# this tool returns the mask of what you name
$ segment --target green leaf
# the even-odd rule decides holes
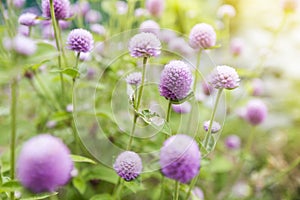
[[[73,78],[77,78],[75,77],[79,76],[80,72],[78,70],[71,68],[65,68],[67,69],[59,70],[51,70],[51,72],[62,73],[67,75]]]
[[[129,182],[124,182],[125,187],[126,187],[134,193],[137,193],[138,191],[145,190],[145,188],[143,184],[136,181],[131,181]]]
[[[89,158],[77,155],[70,155],[74,163],[75,162],[83,162],[88,163],[95,164],[97,163],[93,160]]]
[[[214,173],[222,173],[227,172],[231,170],[232,170],[233,166],[232,162],[231,162],[227,159],[224,157],[221,156],[217,157],[215,159],[211,160],[211,162],[208,169],[210,169],[208,170]]]
[[[44,60],[41,62],[40,63],[27,66],[26,68],[34,70],[36,70],[41,66],[46,63],[50,61],[51,60],[48,59]]]
[[[24,198],[21,198],[21,200],[34,200],[45,199],[49,197],[54,196],[58,194],[58,192],[53,192],[55,193],[48,193],[34,194],[33,196]]]
[[[84,193],[86,190],[87,185],[84,180],[80,177],[77,177],[73,179],[72,182],[74,186],[80,193],[80,194],[84,194]]]
[[[172,104],[181,104],[186,101],[187,101],[193,97],[194,95],[194,93],[192,92],[188,94],[185,98],[178,100],[170,100]]]
[[[20,190],[22,187],[20,183],[21,182],[15,181],[9,181],[4,183],[3,183],[1,187],[0,188],[0,193],[3,192],[9,192],[13,191]]]
[[[98,179],[114,184],[117,184],[118,180],[118,176],[113,169],[100,165],[96,165],[90,168],[86,168],[82,173],[82,177],[86,178],[85,179],[85,180]]]
[[[99,194],[94,196],[89,200],[113,200],[113,198],[110,194],[104,193],[106,194]]]

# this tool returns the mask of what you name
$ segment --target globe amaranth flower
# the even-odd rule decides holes
[[[206,82],[202,82],[201,84],[203,93],[207,96],[211,95],[213,93],[214,89],[211,85]]]
[[[36,43],[31,39],[22,35],[17,35],[12,41],[12,49],[16,51],[18,53],[27,56],[32,55],[36,52],[37,46],[36,48]]]
[[[178,134],[171,137],[164,142],[163,146],[160,151],[160,164],[162,173],[167,177],[181,182],[182,183],[186,183],[195,177],[198,173],[200,168],[201,156],[197,143],[189,136],[181,134]]]
[[[53,192],[59,187],[64,185],[68,182],[71,177],[71,172],[73,169],[73,163],[71,159],[69,150],[65,144],[58,138],[55,137],[48,134],[42,134],[32,138],[25,143],[22,148],[17,161],[17,176],[23,186],[36,193],[47,192]]]
[[[191,30],[189,37],[189,42],[191,47],[195,49],[207,49],[212,47],[215,46],[216,42],[216,34],[212,26],[208,24],[204,23],[199,23],[201,24],[196,24]]]
[[[84,29],[73,29],[69,34],[67,40],[67,44],[69,49],[74,51],[82,53],[80,52],[86,53],[91,51],[93,47],[94,42],[92,34],[88,31]]]
[[[195,197],[191,199],[204,200],[204,194],[201,188],[197,187],[195,187],[191,192],[192,197]]]
[[[85,21],[88,23],[95,23],[99,22],[102,18],[101,13],[96,10],[90,10],[86,13],[85,17]]]
[[[12,0],[12,4],[17,8],[20,8],[24,6],[25,2],[25,0]]]
[[[90,26],[90,30],[95,33],[99,35],[105,36],[104,35],[106,34],[106,30],[105,27],[99,24],[91,24]]]
[[[191,104],[189,102],[185,101],[184,103],[180,104],[172,104],[172,108],[176,113],[185,114],[190,112],[191,110]]]
[[[163,13],[165,6],[165,0],[147,0],[146,3],[146,7],[149,13],[154,16],[158,17],[159,16]]]
[[[55,17],[57,20],[64,19],[68,18],[70,14],[70,4],[69,0],[53,0],[53,4],[54,8]],[[42,8],[43,16],[47,18],[51,18],[50,5],[50,0],[42,0]]]
[[[233,6],[228,4],[223,4],[225,5],[220,6],[217,12],[217,15],[219,18],[228,17],[232,18],[233,17],[236,15],[236,11],[234,7]]]
[[[213,133],[217,133],[221,128],[221,126],[218,122],[214,121],[213,120],[211,131],[212,135]],[[210,121],[206,121],[203,123],[203,127],[206,132],[207,130],[208,132],[209,128]]]
[[[230,45],[230,49],[231,53],[235,56],[238,56],[243,52],[244,48],[245,45],[243,40],[239,38],[235,38],[231,41]]]
[[[142,163],[141,159],[137,153],[130,151],[125,151],[118,156],[113,166],[114,169],[118,175],[122,178],[127,181],[130,181],[136,179],[140,174],[142,170]]]
[[[239,136],[235,135],[230,135],[226,138],[225,143],[226,147],[229,149],[239,149],[241,144],[241,141]]]
[[[139,28],[139,31],[142,32],[147,32],[152,33],[156,35],[159,35],[160,29],[160,28],[159,24],[152,20],[147,20],[143,22],[142,22]]]
[[[239,86],[240,79],[235,69],[231,67],[224,65],[220,65],[222,66],[217,66],[213,71],[210,76],[210,84],[216,89],[230,89],[228,90],[234,89]]]
[[[36,15],[32,13],[25,13],[20,15],[18,20],[19,24],[27,26],[33,26],[37,24],[36,17],[37,19],[37,15]]]
[[[142,32],[142,33],[137,34],[130,39],[129,46],[128,48],[132,57],[149,57],[156,56],[160,55],[161,51],[161,43],[157,37],[152,33],[146,33]]]
[[[166,99],[171,100],[180,100],[186,97],[191,89],[192,79],[192,74],[190,68],[183,62],[178,60],[174,60],[167,64],[164,68],[161,74],[161,77],[159,87],[160,95],[165,97]]]
[[[250,100],[247,105],[246,108],[245,118],[250,124],[254,125],[258,125],[260,124],[266,119],[267,115],[267,107],[263,101],[256,99],[252,100]]]
[[[140,85],[142,78],[142,73],[140,72],[134,72],[130,74],[126,77],[126,82],[130,85],[136,86]]]
[[[252,83],[252,95],[255,96],[261,96],[264,92],[264,84],[262,80],[257,78],[255,78],[254,80],[253,78],[251,85]]]

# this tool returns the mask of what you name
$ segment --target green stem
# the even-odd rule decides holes
[[[180,184],[179,181],[175,181],[175,192],[174,199],[177,200],[179,199],[179,188]]]
[[[166,122],[169,122],[170,120],[171,111],[171,107],[172,103],[171,100],[169,100],[168,105],[166,118]]]
[[[62,69],[61,62],[61,49],[59,39],[59,35],[58,26],[56,18],[54,9],[53,0],[50,0],[50,10],[52,25],[54,30],[56,45],[57,48],[59,53],[58,56],[58,66],[60,70]],[[62,99],[64,99],[64,93],[65,95],[64,88],[64,81],[63,74],[61,71],[60,73],[61,91]]]
[[[219,101],[222,93],[223,89],[219,89],[217,95],[213,109],[213,110],[210,120],[209,127],[204,140],[204,146],[207,151],[212,135],[211,134],[211,132],[213,123],[215,116],[215,115]],[[209,150],[208,153],[210,152]]]
[[[114,193],[113,198],[114,200],[119,199],[121,199],[120,196],[121,193],[123,188],[124,182],[124,180],[119,177],[119,181],[118,182],[116,191]]]
[[[138,114],[140,105],[143,92],[143,90],[145,79],[146,69],[147,57],[144,57],[143,59],[143,63],[142,76],[141,85],[139,89],[138,94],[137,103],[134,109],[134,113],[132,129],[131,128],[130,138],[127,146],[127,150],[130,150],[132,143],[135,130],[136,126],[136,123],[138,118]]]
[[[201,173],[198,173],[198,174],[192,181],[189,186],[189,188],[187,194],[185,198],[185,200],[188,200],[192,190],[197,182],[199,178],[199,174]]]
[[[17,95],[17,91],[18,87],[16,78],[14,78],[11,85],[11,108],[10,113],[11,111],[11,135],[10,154],[11,152],[10,159],[11,166],[10,172],[10,176],[11,180],[14,180],[15,178],[15,155],[16,137],[16,121]],[[11,192],[10,195],[10,199],[13,200],[15,199],[14,192]]]

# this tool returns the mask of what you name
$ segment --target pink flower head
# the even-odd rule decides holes
[[[217,66],[213,71],[210,76],[210,84],[216,89],[230,89],[228,90],[234,89],[239,86],[240,79],[235,69],[231,67],[224,65],[220,65],[222,66]]]
[[[92,34],[88,31],[84,29],[73,29],[69,34],[67,40],[67,44],[69,49],[74,51],[77,52],[85,52],[83,53],[89,52],[92,50],[94,42]]]
[[[126,77],[126,81],[129,85],[133,85],[136,86],[140,85],[142,78],[142,73],[140,72],[134,72],[130,74]]]
[[[35,14],[31,13],[25,13],[20,15],[18,20],[19,24],[27,26],[33,26],[37,24],[36,18],[38,17]]]
[[[215,133],[219,132],[220,128],[221,130],[221,126],[218,122],[214,121],[213,121],[211,131],[212,134]],[[207,130],[208,132],[209,128],[210,121],[206,121],[203,123],[203,127],[206,132]]]
[[[241,141],[239,136],[235,135],[230,135],[226,138],[225,143],[226,147],[229,149],[239,149],[241,144]]]
[[[86,13],[85,17],[85,21],[88,23],[98,23],[102,18],[101,14],[99,14],[101,13],[95,10],[90,10]]]
[[[189,36],[189,42],[192,48],[197,49],[207,49],[212,47],[215,46],[216,42],[216,34],[212,26],[208,24],[204,23],[199,23],[201,24],[196,24],[192,29]]]
[[[236,11],[234,7],[231,5],[225,4],[221,6],[220,6],[217,12],[217,15],[219,18],[228,17],[232,18],[233,17],[236,15]]]
[[[36,43],[31,39],[27,37],[21,35],[17,35],[13,40],[12,44],[12,48],[18,53],[27,56],[31,55],[35,53],[37,48],[36,45]]]
[[[105,27],[99,24],[91,24],[90,27],[91,31],[99,35],[105,36],[104,35],[106,34],[106,30]]]
[[[152,33],[156,35],[158,35],[160,31],[160,26],[155,21],[151,20],[147,20],[143,22],[140,26],[139,31],[142,32],[147,32]]]
[[[20,8],[24,6],[25,2],[25,0],[12,0],[13,5],[17,8]]]
[[[185,101],[184,103],[180,104],[172,104],[172,108],[176,113],[185,114],[190,112],[192,107],[191,108],[191,104],[189,102]]]
[[[231,53],[235,56],[238,56],[243,52],[245,44],[244,45],[244,41],[238,38],[236,38],[232,40],[230,44],[230,49]]]
[[[250,124],[255,126],[260,124],[266,119],[267,115],[267,107],[263,101],[256,99],[254,100],[250,100],[247,105],[246,108],[245,118]]]
[[[159,16],[163,13],[165,6],[165,0],[147,0],[146,3],[146,7],[149,13],[154,16],[158,17]]]
[[[54,10],[55,15],[56,19],[65,19],[69,17],[70,15],[70,4],[69,0],[53,0]],[[43,16],[47,18],[51,18],[50,5],[50,0],[42,0],[42,8]]]

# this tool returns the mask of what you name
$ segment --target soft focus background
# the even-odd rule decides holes
[[[223,96],[219,117],[222,121],[222,131],[214,152],[203,160],[197,185],[204,193],[204,199],[212,200],[220,199],[300,200],[300,100],[300,3],[296,0],[230,0],[226,1],[216,0],[166,0],[164,12],[158,17],[142,11],[140,16],[134,16],[134,10],[128,11],[126,1],[104,0],[92,0],[89,7],[101,13],[101,19],[95,21],[103,26],[102,33],[93,32],[96,47],[90,55],[91,59],[80,62],[82,77],[75,96],[83,109],[96,109],[84,116],[78,116],[78,127],[84,142],[95,157],[103,162],[99,165],[77,163],[78,175],[58,194],[57,199],[110,199],[110,195],[118,178],[111,167],[118,150],[108,149],[102,138],[108,139],[119,148],[125,148],[128,137],[121,132],[128,128],[128,109],[126,87],[124,77],[137,66],[141,66],[141,61],[137,61],[128,55],[114,61],[122,52],[127,52],[128,39],[138,32],[141,23],[148,19],[156,21],[162,30],[171,31],[164,35],[160,32],[161,38],[167,38],[163,43],[163,48],[179,54],[164,53],[157,59],[151,60],[148,80],[157,83],[162,67],[171,59],[184,59],[194,66],[196,61],[196,53],[188,47],[188,36],[191,29],[195,24],[203,22],[213,25],[217,33],[217,48],[205,51],[199,66],[204,78],[215,65],[226,64],[236,68],[241,78],[241,87]],[[0,39],[0,141],[1,171],[2,177],[7,177],[9,169],[10,112],[10,84],[13,77],[17,77],[19,84],[17,116],[17,152],[26,140],[37,134],[50,133],[63,139],[73,153],[84,154],[76,149],[71,129],[72,103],[71,78],[67,79],[68,94],[64,101],[60,101],[56,61],[56,51],[53,45],[54,41],[51,32],[45,33],[46,28],[39,24],[32,28],[30,37],[37,43],[37,50],[33,55],[27,56],[11,53],[5,44],[9,39],[9,31],[21,32],[17,22],[18,16],[26,10],[41,15],[40,1],[26,1],[24,8],[15,8],[10,12],[1,10]],[[143,163],[150,172],[142,174],[138,181],[127,184],[123,199],[157,199],[159,194],[160,171],[150,171],[158,165],[154,159],[154,163]],[[253,126],[244,119],[243,112],[248,102],[253,99],[261,99],[268,108],[268,115],[265,121],[257,126]],[[156,105],[156,110],[164,114],[166,102],[159,94],[155,84],[149,87],[144,98],[148,98],[147,106]],[[200,92],[199,102],[203,102],[195,119],[199,119],[201,127],[203,120],[208,119],[210,115],[212,98]],[[67,28],[62,31],[64,42],[71,29],[80,27],[91,30],[91,24],[84,17],[75,15]],[[147,152],[159,150],[163,138],[152,141],[142,140],[133,144],[139,152]],[[184,131],[181,126],[189,117],[172,112],[172,128]],[[224,4],[231,4],[235,9],[235,15],[231,17],[218,16],[218,9]],[[229,149],[225,142],[229,135],[236,135],[241,141],[241,145],[235,149]],[[136,2],[134,9],[145,8],[145,1],[129,1],[129,3]],[[75,61],[74,53],[66,50],[69,62],[73,65]],[[183,43],[170,45],[173,39],[183,37]],[[3,16],[11,16],[11,25],[4,24]],[[172,191],[173,183],[166,188],[168,194]],[[288,10],[282,7],[289,2],[292,7]],[[181,192],[187,191],[187,185],[182,185]],[[132,12],[132,16],[126,17],[127,12]],[[193,195],[193,200],[202,198]],[[251,134],[254,138],[251,145]],[[96,124],[101,124],[101,130]],[[6,3],[2,1],[4,8]]]

